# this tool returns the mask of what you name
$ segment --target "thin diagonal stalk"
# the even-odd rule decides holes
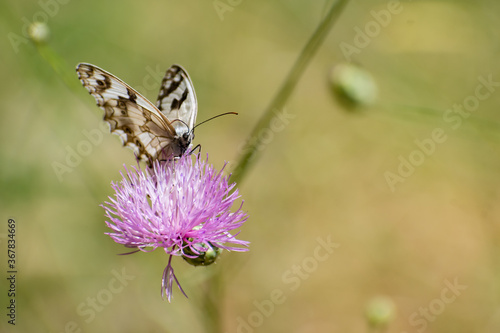
[[[306,44],[278,92],[265,111],[252,131],[244,147],[236,165],[232,172],[231,181],[240,184],[249,167],[256,159],[259,148],[262,144],[261,135],[262,131],[270,127],[270,123],[274,116],[274,110],[278,110],[282,109],[296,86],[301,76],[333,26],[348,1],[349,0],[339,0],[334,3],[329,11]]]
[[[40,43],[34,42],[35,45],[39,53],[42,57],[52,68],[59,76],[68,87],[75,92],[81,92],[81,85],[79,82],[75,73],[74,67],[72,68],[68,66],[64,59],[53,49],[49,45],[45,43]]]
[[[273,111],[283,107],[293,91],[297,83],[308,64],[319,48],[344,7],[348,0],[337,0],[317,28],[303,49],[277,94],[263,114],[253,130],[245,146],[237,164],[232,173],[231,181],[240,184],[251,162],[255,160],[257,148],[262,144],[258,134],[264,129],[268,128],[274,115]],[[204,296],[204,304],[207,326],[207,332],[219,332],[222,327],[222,303],[224,288],[220,288],[221,282],[221,270],[217,270],[208,282],[209,287],[207,292]],[[256,141],[251,139],[256,137]]]

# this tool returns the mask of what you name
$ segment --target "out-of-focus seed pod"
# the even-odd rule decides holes
[[[336,98],[347,107],[352,108],[361,106],[368,106],[374,103],[377,97],[378,91],[376,82],[369,72],[355,65],[348,63],[342,63],[335,66],[330,73],[330,83],[333,92]]]

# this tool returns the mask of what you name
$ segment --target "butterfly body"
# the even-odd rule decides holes
[[[171,144],[167,146],[162,150],[161,159],[168,159],[172,156],[174,157],[178,157],[186,153],[191,144],[193,138],[193,134],[189,132],[182,133],[176,132],[180,134],[174,136]]]
[[[186,71],[180,65],[173,65],[167,71],[162,83],[156,106],[127,84],[112,74],[101,69],[97,66],[85,63],[79,63],[76,70],[83,85],[96,100],[98,106],[104,110],[104,120],[109,123],[111,132],[121,138],[123,145],[131,148],[138,159],[151,163],[158,159],[171,159],[185,154],[189,147],[194,137],[193,131],[197,114],[197,101],[193,85]]]

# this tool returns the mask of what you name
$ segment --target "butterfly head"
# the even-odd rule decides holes
[[[188,149],[191,143],[194,138],[194,131],[187,126],[184,122],[179,120],[173,123],[172,124],[175,129],[176,133],[174,140],[173,148],[174,152],[173,152],[175,156],[180,156],[184,154]]]
[[[178,145],[181,151],[181,155],[185,153],[189,147],[194,137],[194,133],[191,131],[181,134],[178,138]]]

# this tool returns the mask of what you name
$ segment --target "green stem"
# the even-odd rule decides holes
[[[207,288],[205,292],[202,304],[202,312],[204,313],[205,321],[206,333],[218,333],[222,332],[222,319],[223,293],[223,288],[221,288],[221,283],[222,275],[219,267],[217,267],[210,278],[207,282]]]
[[[270,127],[270,123],[274,117],[274,111],[282,109],[290,96],[307,66],[321,45],[333,25],[349,0],[338,0],[333,5],[323,20],[319,25],[303,49],[278,92],[265,111],[252,131],[239,157],[238,162],[232,172],[231,181],[240,184],[251,163],[254,162],[257,155],[258,149],[262,145],[261,132]]]
[[[70,68],[62,57],[46,43],[40,43],[34,42],[35,45],[39,53],[42,57],[52,68],[59,76],[68,87],[74,91],[81,91],[81,86],[78,81],[77,77],[74,70],[70,72],[69,68]]]

